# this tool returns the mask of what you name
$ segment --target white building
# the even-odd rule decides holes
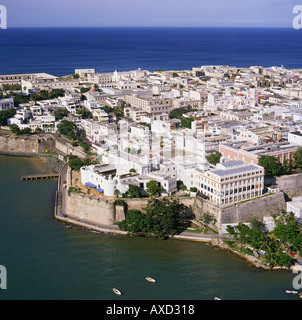
[[[21,128],[19,129],[30,128],[33,132],[38,128],[40,128],[42,132],[51,133],[55,133],[57,130],[57,126],[58,122],[55,121],[55,117],[51,115],[44,115],[40,116],[37,116],[35,117],[27,123],[25,125],[24,123],[19,126]]]
[[[296,218],[300,220],[301,218],[302,220],[302,198],[301,196],[299,197],[293,197],[292,201],[287,202],[287,212],[293,212]]]
[[[6,110],[14,108],[14,99],[12,98],[7,98],[5,99],[0,99],[0,111]]]
[[[288,135],[288,141],[291,143],[298,144],[296,145],[302,146],[302,136],[301,132],[289,132]]]
[[[254,198],[263,194],[264,182],[264,168],[257,165],[245,164],[245,161],[234,161],[224,162],[217,164],[216,168],[201,172],[197,169],[191,174],[192,182],[192,186],[196,187],[213,202],[219,205],[223,205]]]
[[[99,191],[104,193],[104,195],[109,196],[114,196],[114,190],[116,189],[117,181],[116,177],[114,176],[115,172],[115,168],[110,166],[111,165],[106,166],[98,165],[92,165],[86,166],[81,168],[81,184],[85,184],[89,187],[92,186],[99,190]]]

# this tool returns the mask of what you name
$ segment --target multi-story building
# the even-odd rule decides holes
[[[237,161],[223,162],[218,164],[215,168],[202,172],[197,169],[191,175],[192,186],[194,186],[205,195],[213,202],[218,205],[222,205],[229,204],[263,195],[264,183],[264,168],[257,165],[247,164],[243,161],[239,160]]]
[[[252,164],[258,164],[259,158],[261,155],[272,156],[277,158],[279,163],[283,164],[284,161],[293,159],[293,155],[297,150],[299,146],[293,143],[289,143],[285,141],[285,142],[270,144],[253,145],[249,144],[239,143],[219,144],[219,151],[226,159],[230,161],[235,160],[241,160],[247,163]]]
[[[150,114],[157,113],[169,113],[172,109],[172,99],[170,99],[153,98],[153,96],[147,95],[149,96],[144,96],[130,95],[126,95],[124,98],[124,102],[128,104],[132,107],[139,108]]]
[[[21,79],[21,83],[22,91],[28,93],[34,90],[41,90],[60,89],[64,89],[77,87],[79,84],[79,80],[75,79],[62,79],[51,76],[46,76],[44,77],[35,77],[32,79]]]
[[[5,99],[0,99],[0,111],[6,110],[14,108],[14,99],[12,98],[7,98]]]

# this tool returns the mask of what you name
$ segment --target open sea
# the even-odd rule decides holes
[[[5,30],[0,30],[0,74],[44,72],[59,76],[75,73],[74,68],[94,68],[99,72],[126,71],[141,68],[151,71],[161,68],[165,70],[173,70],[190,69],[194,66],[209,65],[227,65],[241,67],[248,67],[252,65],[260,65],[266,67],[283,65],[287,68],[302,68],[302,31],[290,28],[286,29],[230,28],[117,28],[9,28]]]
[[[101,234],[75,227],[70,227],[54,219],[53,212],[57,181],[20,181],[21,174],[41,173],[45,168],[41,160],[0,156],[0,264],[7,268],[7,289],[0,289],[0,300],[208,300],[216,296],[226,300],[298,300],[297,296],[285,294],[286,289],[293,290],[292,283],[294,275],[287,271],[265,271],[256,269],[230,253],[215,249],[203,243],[174,240],[162,240]],[[221,64],[242,67],[253,65],[283,65],[288,68],[302,68],[301,32],[290,29],[175,28],[111,28],[19,29],[0,30],[0,74],[44,72],[60,76],[73,73],[75,68],[94,68],[99,72],[122,71],[140,68],[153,70],[161,68],[165,70],[190,69],[194,66]],[[118,287],[124,294],[120,297],[113,295],[112,287]],[[144,281],[146,275],[157,279],[156,285]]]

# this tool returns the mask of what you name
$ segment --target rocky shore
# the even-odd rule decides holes
[[[65,162],[60,160],[57,156],[53,155],[44,155],[41,154],[37,157],[42,160],[51,168],[53,174],[54,173],[60,173],[62,170],[65,164]]]
[[[262,259],[246,254],[244,254],[235,250],[234,250],[229,246],[222,240],[218,239],[212,239],[209,244],[213,247],[220,249],[225,250],[234,254],[243,259],[249,264],[254,267],[266,270],[292,270],[292,267],[289,268],[285,267],[272,267],[267,265],[260,260]]]
[[[0,155],[12,156],[17,157],[22,157],[39,159],[43,161],[47,166],[48,167],[48,171],[54,173],[60,173],[63,168],[65,164],[63,160],[62,162],[57,156],[52,154],[36,153],[17,152],[7,151],[0,150]]]

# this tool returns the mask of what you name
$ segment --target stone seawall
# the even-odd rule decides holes
[[[277,213],[286,208],[285,198],[283,192],[269,195],[252,200],[225,207],[219,207],[210,202],[199,197],[193,198],[184,197],[177,199],[185,206],[188,213],[193,213],[198,220],[204,213],[208,213],[214,216],[217,222],[213,226],[218,232],[223,224],[235,224],[240,222],[249,223],[254,216],[260,220],[264,217],[272,214]],[[116,222],[124,220],[126,215],[126,211],[135,209],[142,210],[148,204],[148,198],[132,199],[123,199],[126,205],[124,206],[115,206],[114,200],[106,200],[82,194],[74,193],[70,193],[66,200],[66,214],[70,217],[84,222],[105,225],[111,225]]]
[[[232,206],[225,208],[221,208],[221,218],[220,223],[223,224],[235,223],[244,222],[250,222],[253,217],[257,218],[261,220],[265,216],[269,216],[274,213],[277,213],[286,208],[285,198],[283,192],[278,193],[251,200],[241,203],[236,204]]]
[[[0,134],[0,153],[10,155],[19,155],[19,156],[23,155],[36,154],[45,152],[47,150],[55,150],[55,140],[52,136],[48,135],[44,135],[42,136],[36,135],[25,137],[23,136],[21,137],[13,135],[4,135]]]
[[[23,156],[31,156],[37,154],[44,153],[48,150],[57,152],[63,155],[75,155],[81,158],[85,158],[86,154],[81,147],[74,147],[67,139],[63,137],[58,134],[38,134],[26,136],[18,136],[11,134],[0,134],[0,154],[8,155]]]
[[[67,195],[65,199],[66,203],[64,215],[65,213],[69,218],[73,218],[77,220],[91,224],[107,225],[111,225],[116,222],[115,213],[115,208],[114,201],[104,200],[99,198],[71,192]]]

